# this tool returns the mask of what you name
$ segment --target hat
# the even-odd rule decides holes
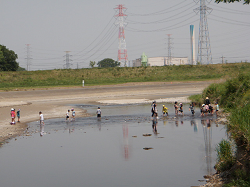
[[[207,96],[206,99],[209,99]]]
[[[202,106],[205,106],[205,104],[202,104]]]
[[[15,110],[13,109],[15,108],[11,108],[11,111]]]
[[[165,105],[162,106],[165,107]]]

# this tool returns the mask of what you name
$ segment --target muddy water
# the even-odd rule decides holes
[[[57,119],[45,120],[45,134],[41,137],[39,134],[39,127],[38,122],[29,123],[31,136],[23,136],[11,141],[0,149],[1,154],[0,167],[0,186],[13,187],[18,186],[35,187],[77,187],[81,186],[92,187],[150,187],[154,186],[161,187],[182,187],[199,185],[205,183],[197,180],[202,180],[204,175],[214,173],[213,169],[216,159],[215,146],[222,138],[226,138],[224,127],[214,123],[216,116],[212,116],[200,117],[198,109],[193,117],[188,109],[188,106],[184,106],[184,116],[174,116],[173,105],[166,105],[169,109],[169,116],[165,117],[159,116],[156,131],[152,128],[153,123],[150,116],[150,104],[143,105],[109,106],[101,106],[102,112],[102,116],[101,120],[96,120],[95,113],[97,106],[83,105],[76,106],[87,109],[94,117],[84,118],[76,118],[76,122],[65,122],[65,118]],[[161,108],[158,106],[159,113]]]

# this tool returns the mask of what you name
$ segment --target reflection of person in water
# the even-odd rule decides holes
[[[158,122],[155,118],[153,121],[152,119],[152,128],[154,133],[157,133],[157,126]]]
[[[197,124],[196,125],[195,121],[191,120],[190,122],[192,127],[193,125],[194,129],[194,132],[197,132],[198,131]]]
[[[178,128],[179,123],[178,119],[177,121],[176,119],[175,124]]]
[[[211,126],[211,120],[209,119],[206,120],[207,126],[207,128],[210,128]]]

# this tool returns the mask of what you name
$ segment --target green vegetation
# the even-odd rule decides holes
[[[236,1],[236,2],[240,2],[241,0],[215,0],[216,3],[224,2],[225,3],[234,3]],[[243,1],[245,2],[242,4],[249,4],[250,2],[249,0],[242,0]]]
[[[17,71],[17,70],[19,66],[17,62],[16,61],[17,57],[18,57],[16,53],[15,55],[15,52],[5,47],[7,46],[0,45],[0,71]]]
[[[218,160],[216,167],[217,171],[223,173],[231,182],[224,186],[230,187],[233,186],[250,186],[250,119],[250,72],[240,72],[236,77],[228,79],[226,82],[217,84],[212,84],[205,89],[201,95],[196,95],[191,97],[194,101],[198,103],[202,103],[205,97],[209,97],[211,102],[218,102],[220,106],[230,113],[229,122],[226,126],[229,136],[231,141],[222,140],[219,144],[217,148]],[[233,146],[237,150],[232,149]]]
[[[104,85],[117,84],[131,82],[145,82],[162,81],[166,82],[179,81],[193,81],[226,79],[230,77],[235,76],[241,72],[247,74],[250,70],[250,63],[236,63],[234,64],[222,64],[194,66],[190,65],[173,66],[155,67],[123,67],[101,68],[93,67],[95,68],[77,69],[65,69],[38,71],[0,72],[0,90],[12,90],[18,88],[30,88],[66,86],[81,86],[83,80],[85,80],[85,86],[98,85]]]

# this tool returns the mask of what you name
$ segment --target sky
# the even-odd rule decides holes
[[[171,49],[172,57],[188,57],[189,60],[191,55],[190,42],[190,25],[195,25],[195,36],[196,56],[197,54],[200,16],[198,11],[194,11],[199,5],[199,0],[127,0],[120,1],[114,0],[5,0],[0,0],[0,15],[1,19],[0,24],[0,44],[15,52],[18,56],[17,61],[21,67],[32,70],[62,69],[66,67],[66,51],[68,51],[70,62],[70,68],[89,68],[90,61],[98,62],[105,58],[111,58],[117,61],[118,51],[118,37],[119,27],[116,25],[118,12],[115,8],[120,4],[127,8],[124,12],[127,15],[125,19],[126,24],[125,31],[125,36],[129,65],[131,65],[133,60],[140,58],[143,52],[149,57],[168,56],[168,34],[171,34]],[[221,63],[222,59],[226,62],[231,63],[245,61],[250,62],[250,5],[243,5],[243,2],[237,2],[228,4],[222,3],[217,4],[213,1],[207,1],[207,6],[213,10],[207,13],[207,18],[213,64]],[[27,67],[27,57],[29,63]]]

